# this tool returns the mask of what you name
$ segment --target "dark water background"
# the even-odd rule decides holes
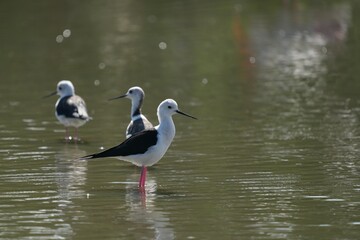
[[[360,5],[358,1],[222,1],[114,1],[6,1],[0,3],[0,239],[355,239],[360,237],[359,121],[360,115]],[[143,111],[153,123],[157,123],[156,108],[164,98],[174,98],[182,110],[199,118],[197,122],[181,116],[174,116],[177,132],[174,142],[163,159],[149,171],[146,193],[138,192],[137,185],[140,169],[112,158],[86,162],[73,159],[122,142],[129,119],[130,100],[108,102],[107,99],[125,93],[128,87],[140,85],[146,93]],[[80,129],[81,142],[65,144],[64,130],[54,117],[55,98],[45,100],[40,98],[55,90],[56,82],[67,78],[74,83],[77,93],[83,97],[94,120]]]

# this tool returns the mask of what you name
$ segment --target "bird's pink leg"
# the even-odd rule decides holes
[[[146,176],[147,170],[146,166],[142,166],[141,174],[139,182],[139,188],[145,188]]]
[[[65,127],[65,140],[66,142],[70,141],[68,129],[68,127]]]
[[[140,188],[142,188],[143,174],[143,168],[142,166],[141,173],[138,186]]]
[[[75,135],[74,140],[75,142],[79,140],[78,137],[78,128],[75,127]]]
[[[148,167],[144,166],[144,174],[142,175],[144,175],[143,179],[143,183],[142,184],[143,188],[145,188],[146,177],[147,173],[147,168]]]

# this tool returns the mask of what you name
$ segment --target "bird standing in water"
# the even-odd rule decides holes
[[[126,138],[128,138],[135,134],[144,130],[152,128],[153,126],[149,120],[141,113],[141,109],[145,95],[143,89],[137,86],[133,87],[131,87],[127,92],[127,93],[118,97],[112,98],[108,100],[113,100],[121,98],[128,98],[130,99],[132,103],[131,110],[131,121],[128,126],[126,130]]]
[[[196,118],[180,111],[176,102],[171,99],[167,99],[160,103],[157,109],[157,113],[159,121],[159,125],[155,126],[154,128],[142,131],[130,137],[119,145],[99,153],[89,155],[81,158],[82,159],[90,159],[112,157],[118,158],[118,159],[130,162],[142,168],[139,183],[139,188],[144,190],[146,179],[147,167],[155,164],[163,157],[174,138],[175,134],[175,126],[172,117],[175,114],[180,114],[195,119]]]
[[[69,142],[72,138],[75,141],[79,141],[78,134],[78,128],[83,125],[88,121],[92,119],[88,114],[85,101],[79,96],[75,94],[75,89],[71,81],[65,80],[61,80],[57,85],[57,90],[54,92],[44,97],[49,97],[57,94],[60,96],[55,105],[55,115],[59,122],[65,126],[66,132],[65,140]],[[73,138],[68,134],[68,127],[75,127],[75,135]]]

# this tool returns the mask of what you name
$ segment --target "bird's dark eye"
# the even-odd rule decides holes
[[[129,92],[131,95],[133,91],[131,90]]]
[[[168,109],[172,109],[172,106],[168,106]]]
[[[59,87],[59,90],[62,90],[62,87]]]

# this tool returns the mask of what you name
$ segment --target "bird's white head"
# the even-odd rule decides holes
[[[145,94],[142,88],[137,86],[133,87],[131,87],[124,96],[125,97],[130,99],[134,101],[140,101],[138,102],[142,101],[142,100],[145,96]]]
[[[61,80],[57,85],[57,95],[61,96],[59,97],[71,96],[75,94],[75,90],[73,85],[71,81],[67,80]]]
[[[127,92],[126,94],[116,97],[110,99],[108,100],[113,100],[121,98],[127,98],[132,100],[132,102],[136,102],[139,103],[135,105],[141,105],[142,101],[145,96],[143,89],[137,86],[134,87],[131,87]]]
[[[171,116],[175,114],[180,114],[191,118],[196,119],[196,118],[192,116],[180,111],[178,107],[178,105],[175,100],[171,99],[167,99],[163,101],[162,101],[158,107],[157,112],[160,120],[163,117]]]

